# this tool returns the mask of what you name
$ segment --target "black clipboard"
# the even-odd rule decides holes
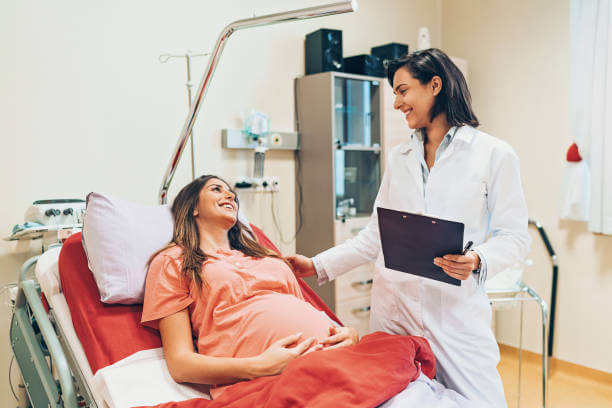
[[[448,254],[461,254],[462,250],[464,230],[464,223],[440,219],[428,216],[378,207],[377,210],[381,243],[386,268],[408,273],[458,286],[462,285],[461,281],[448,275],[439,267],[433,264],[433,259]]]

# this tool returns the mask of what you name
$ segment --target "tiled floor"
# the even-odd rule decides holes
[[[591,375],[585,374],[585,370],[572,370],[570,365],[556,365],[552,364],[549,384],[549,394],[548,408],[573,408],[577,407],[592,408],[612,408],[612,374],[599,373],[598,375]],[[521,407],[542,407],[542,392],[541,361],[535,355],[523,354],[521,393]],[[503,380],[508,408],[517,408],[518,374],[518,354],[516,350],[505,346],[500,347],[501,355],[501,361],[498,368]]]

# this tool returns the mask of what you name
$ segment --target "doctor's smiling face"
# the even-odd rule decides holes
[[[466,125],[477,127],[479,122],[471,107],[471,98],[466,81],[461,71],[444,52],[438,49],[433,48],[424,50],[420,50],[391,61],[387,67],[387,78],[393,89],[395,95],[394,108],[403,112],[411,129],[427,128],[434,122],[442,123],[449,126],[461,126]]]
[[[424,84],[412,76],[408,69],[401,67],[395,73],[393,79],[393,90],[395,95],[394,108],[401,111],[405,116],[407,122],[411,129],[418,129],[426,127],[432,121],[431,113],[437,96],[442,88],[442,82],[440,77],[434,76],[429,82]]]

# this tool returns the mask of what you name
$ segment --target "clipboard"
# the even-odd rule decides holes
[[[433,264],[433,259],[448,254],[461,254],[462,250],[464,230],[464,224],[459,222],[451,221],[423,215],[377,207],[377,211],[381,244],[386,268],[412,274],[458,286],[462,285],[461,281],[448,275],[439,267]]]

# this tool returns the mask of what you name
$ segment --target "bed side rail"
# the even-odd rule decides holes
[[[24,263],[21,269],[18,291],[10,331],[11,345],[23,377],[27,393],[34,408],[45,407],[78,407],[76,393],[69,366],[53,326],[41,301],[37,285],[32,279],[27,279],[26,274],[31,267],[36,264],[38,257],[33,257]],[[55,380],[51,367],[51,363],[47,361],[43,347],[34,329],[34,323],[39,329],[54,367],[58,381]]]

